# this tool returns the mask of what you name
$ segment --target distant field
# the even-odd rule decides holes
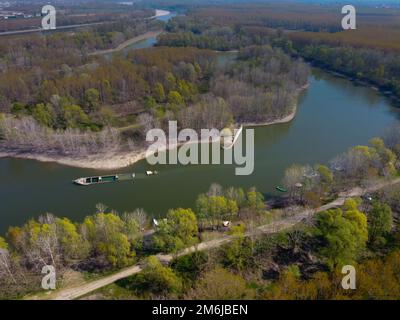
[[[336,45],[349,45],[357,47],[371,47],[384,50],[400,50],[400,10],[396,9],[357,7],[357,31],[343,31],[341,27],[342,14],[340,6],[336,5],[327,6],[296,4],[290,5],[284,4],[246,5],[235,5],[228,7],[197,8],[193,15],[200,19],[212,19],[215,23],[223,25],[235,25],[240,24],[249,28],[280,28],[300,31],[290,34],[291,38],[296,41],[305,41],[314,40]]]
[[[115,21],[123,19],[136,18],[143,18],[151,16],[153,14],[152,10],[131,10],[116,12],[101,12],[103,11],[84,13],[66,13],[61,9],[57,16],[57,26],[64,26],[69,25],[93,23],[107,21]],[[16,19],[0,20],[0,32],[4,32],[18,30],[41,28],[41,17],[35,17],[26,19],[20,18]]]
[[[342,5],[318,5],[293,3],[289,4],[286,2],[281,4],[277,3],[265,4],[230,5],[229,7],[217,6],[211,7],[207,7],[196,9],[195,15],[205,17],[218,17],[228,19],[232,21],[244,21],[252,19],[254,23],[258,23],[262,21],[266,21],[297,22],[306,22],[314,24],[325,25],[330,24],[340,26]],[[358,22],[362,24],[385,25],[395,25],[400,26],[400,9],[375,8],[356,6]]]
[[[400,51],[400,30],[390,27],[383,27],[361,26],[356,30],[344,31],[335,33],[321,32],[317,33],[313,32],[298,32],[290,33],[289,36],[294,42],[308,42],[312,40],[329,44],[329,45],[338,46],[347,45],[355,47],[366,47],[384,50],[391,50]]]
[[[318,6],[313,5],[305,7],[304,5],[294,4],[290,6],[277,4],[255,5],[232,5],[228,7],[209,7],[196,10],[195,15],[202,18],[217,18],[223,24],[235,24],[240,23],[246,25],[255,25],[276,27],[281,26],[285,26],[291,28],[337,28],[340,17],[340,12],[336,12],[330,8],[327,10],[323,10]]]

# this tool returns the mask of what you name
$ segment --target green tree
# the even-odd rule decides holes
[[[63,259],[68,263],[73,261],[85,259],[89,254],[90,250],[90,246],[89,242],[80,235],[75,225],[70,220],[66,218],[61,219],[56,217],[55,221],[58,241],[59,241]]]
[[[238,208],[237,204],[235,200],[228,199],[223,196],[208,196],[203,194],[199,196],[196,202],[196,211],[197,215],[202,222],[208,222],[215,226],[219,225],[221,220],[233,218],[238,212]]]
[[[182,288],[182,282],[180,278],[175,274],[171,268],[163,266],[157,258],[151,255],[147,260],[143,271],[132,278],[130,286],[142,293],[147,291],[148,292],[159,295],[164,295],[168,293],[179,293]]]
[[[176,79],[174,75],[170,72],[168,72],[165,77],[165,86],[168,91],[170,91],[175,90],[176,86]]]
[[[15,227],[11,227],[8,232],[8,237],[11,243],[21,256],[33,269],[40,270],[45,264],[50,264],[56,267],[60,267],[62,263],[60,243],[57,236],[57,230],[54,216],[47,214],[46,215],[39,217],[39,221],[32,219],[25,223],[22,228]]]
[[[344,212],[340,209],[333,209],[322,212],[317,215],[316,222],[315,233],[322,241],[322,245],[320,251],[321,255],[326,258],[328,266],[333,269],[337,266],[354,262],[358,257],[365,247],[368,236],[367,223],[365,215],[357,210],[352,209]]]
[[[320,165],[316,165],[315,169],[317,173],[318,173],[320,178],[320,182],[326,186],[330,186],[332,184],[333,180],[334,177],[332,172],[327,166],[318,164]]]
[[[98,90],[94,88],[90,88],[85,91],[85,105],[87,109],[88,112],[92,112],[98,110],[98,109],[100,105],[100,94]]]
[[[156,107],[157,106],[157,102],[155,98],[151,96],[148,96],[144,98],[144,102],[146,109],[150,110]]]
[[[186,280],[189,284],[196,280],[202,273],[207,266],[209,260],[209,256],[207,252],[201,251],[196,251],[191,254],[184,255],[177,258],[172,261],[171,266],[176,273],[181,277]]]
[[[28,114],[28,110],[27,106],[23,104],[18,102],[14,102],[11,107],[11,113],[17,116]]]
[[[3,249],[8,249],[8,245],[5,239],[1,237],[0,238],[0,248]]]
[[[343,205],[343,210],[347,211],[350,210],[358,210],[359,206],[361,203],[361,199],[359,198],[348,198],[350,199],[346,199]]]
[[[246,206],[257,211],[263,210],[265,208],[264,197],[261,193],[256,191],[255,189],[252,189],[248,191],[246,195]]]
[[[77,128],[87,126],[89,123],[89,117],[85,113],[80,106],[76,105],[67,105],[63,107],[63,111],[64,117],[66,124],[67,127],[72,128]]]
[[[180,93],[177,91],[170,91],[167,98],[168,103],[172,104],[173,105],[182,105],[184,102],[184,100]]]
[[[194,90],[190,83],[184,80],[179,80],[178,83],[177,90],[183,98],[185,100],[189,100],[191,99],[194,92],[193,92]]]
[[[55,122],[55,118],[56,116],[53,108],[51,104],[47,104],[41,103],[35,106],[32,111],[32,115],[36,121],[45,126],[50,127],[54,126]]]
[[[155,85],[153,90],[155,99],[158,101],[156,102],[164,102],[166,96],[165,93],[163,85],[159,82],[158,81]]]
[[[156,234],[153,237],[153,242],[158,249],[164,250],[170,252],[176,252],[188,246],[195,244],[198,240],[197,236],[198,234],[198,228],[196,215],[194,213],[191,209],[185,209],[179,208],[169,210],[165,220],[161,220],[157,228]]]
[[[252,263],[253,251],[253,244],[250,238],[244,236],[245,226],[242,224],[231,228],[230,233],[235,237],[230,243],[225,246],[221,250],[225,266],[241,271],[248,267]]]
[[[384,141],[380,138],[374,138],[370,140],[370,143],[375,150],[378,155],[380,160],[379,167],[377,168],[382,175],[386,176],[390,175],[394,175],[396,172],[395,166],[396,158],[396,154],[385,146]]]
[[[82,226],[87,237],[91,244],[94,251],[94,255],[101,260],[105,260],[106,263],[114,267],[117,266],[119,267],[124,266],[132,262],[135,255],[134,250],[131,250],[131,245],[128,236],[124,233],[125,229],[124,223],[117,215],[112,214],[99,213],[93,216],[86,217]]]
[[[391,232],[393,224],[393,220],[392,211],[390,207],[386,204],[380,203],[382,202],[374,202],[371,210],[368,214],[368,220],[369,242],[372,244],[377,244],[375,245],[384,244],[386,241],[385,237]]]

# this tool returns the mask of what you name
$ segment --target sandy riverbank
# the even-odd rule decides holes
[[[0,151],[0,158],[10,157],[15,158],[36,160],[43,162],[54,162],[63,165],[82,168],[102,170],[112,170],[126,167],[145,158],[146,154],[146,149],[142,149],[132,152],[122,152],[118,154],[104,154],[93,156],[79,157],[59,156],[55,155],[39,154],[14,151]]]
[[[162,33],[162,30],[159,30],[155,31],[150,31],[127,40],[122,43],[115,48],[108,49],[102,50],[98,50],[94,52],[88,54],[89,56],[98,55],[108,54],[120,51],[124,49],[129,46],[141,41],[146,40],[150,38],[156,37]],[[151,17],[147,18],[149,19],[153,19],[171,14],[171,12],[169,11],[156,9],[155,11],[155,15]]]
[[[155,15],[150,18],[155,18],[165,16],[171,14],[171,12],[166,10],[156,9],[155,11]]]
[[[133,38],[127,40],[122,43],[115,48],[110,49],[100,50],[90,53],[89,52],[89,56],[100,55],[109,54],[120,51],[124,49],[129,46],[141,41],[146,40],[150,38],[156,37],[162,33],[162,30],[159,30],[155,31],[149,31],[143,34],[137,36]]]
[[[291,121],[295,118],[297,112],[299,95],[309,87],[309,83],[296,90],[297,91],[294,103],[293,102],[292,111],[288,115],[282,118],[266,122],[256,123],[246,123],[240,124],[244,127],[249,127],[266,126],[270,125],[277,124],[287,123]]]
[[[101,154],[93,156],[88,156],[80,158],[65,156],[58,156],[53,154],[49,154],[26,152],[16,150],[10,151],[0,151],[0,158],[10,157],[35,160],[43,162],[55,162],[59,164],[76,167],[101,170],[114,170],[126,167],[146,158],[146,148],[142,148],[134,151],[128,151],[117,153]],[[297,96],[293,107],[293,111],[288,115],[283,118],[263,123],[255,123],[237,124],[245,127],[263,126],[289,122],[295,117],[298,104],[298,98]],[[170,150],[179,147],[180,144],[176,145],[172,145],[166,149]],[[307,85],[298,90],[298,95],[308,87]],[[206,141],[199,141],[202,143],[206,143]]]

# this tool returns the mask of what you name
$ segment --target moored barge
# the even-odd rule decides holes
[[[121,174],[107,175],[101,176],[83,177],[73,180],[74,183],[79,185],[86,186],[96,184],[108,183],[122,181],[128,180],[132,180],[136,177],[134,173],[131,174]]]

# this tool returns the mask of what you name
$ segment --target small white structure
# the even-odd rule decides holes
[[[222,223],[224,227],[229,227],[231,223],[230,221],[223,221]]]
[[[159,173],[156,171],[152,171],[148,170],[147,172],[146,170],[146,175],[150,176],[151,175],[155,175]]]

